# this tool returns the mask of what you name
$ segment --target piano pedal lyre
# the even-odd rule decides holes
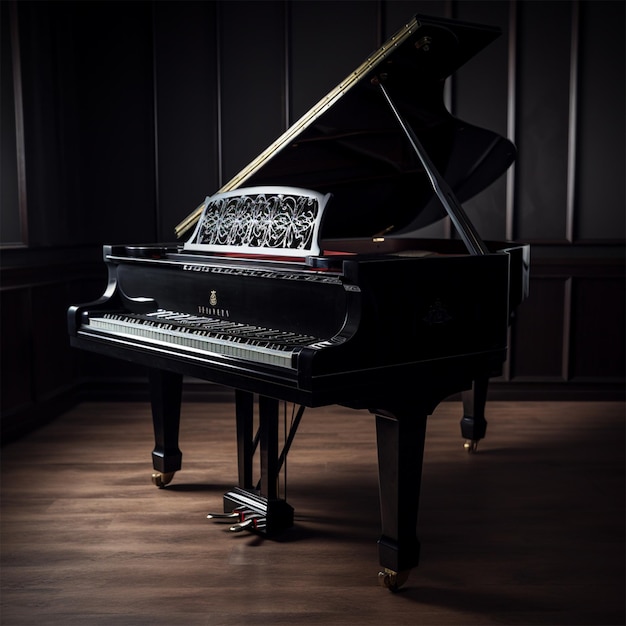
[[[206,518],[218,521],[233,521],[239,519],[237,523],[231,525],[229,531],[236,533],[246,530],[268,535],[279,533],[293,525],[293,509],[285,500],[279,499],[269,500],[250,490],[245,490],[237,487],[223,495],[225,513],[210,513]]]

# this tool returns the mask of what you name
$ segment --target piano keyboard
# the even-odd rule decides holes
[[[194,352],[218,354],[295,369],[293,357],[298,346],[307,345],[318,342],[318,338],[286,331],[282,331],[236,322],[170,311],[160,310],[149,314],[107,313],[97,316],[90,316],[88,323],[90,328],[116,336],[132,338],[140,338],[144,341],[158,345],[177,346]]]

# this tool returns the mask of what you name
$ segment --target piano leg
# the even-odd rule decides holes
[[[487,422],[485,418],[485,409],[487,394],[488,383],[489,381],[488,377],[482,377],[474,380],[471,389],[466,391],[462,392],[463,408],[464,414],[461,420],[461,430],[462,436],[466,441],[464,446],[468,453],[472,453],[476,451],[479,440],[485,437],[487,426]]]
[[[149,381],[155,441],[155,447],[152,453],[153,467],[155,471],[152,475],[152,481],[157,487],[162,488],[172,480],[174,473],[181,468],[182,454],[178,447],[181,399],[182,395],[182,375],[157,369],[149,369]]]
[[[236,410],[236,426],[239,487],[243,489],[253,489],[253,469],[254,447],[253,420],[254,403],[253,394],[246,391],[236,390],[235,394]]]
[[[420,546],[416,533],[417,520],[427,417],[427,413],[416,412],[415,407],[396,410],[375,410],[378,453],[380,502],[382,533],[378,543],[379,561],[384,570],[379,573],[379,583],[393,591],[397,590],[407,579],[411,568],[415,567],[419,560]]]

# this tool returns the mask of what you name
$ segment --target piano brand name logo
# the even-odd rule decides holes
[[[211,316],[215,317],[228,318],[230,317],[230,310],[226,309],[202,305],[198,305],[197,309],[199,314],[206,316]]]
[[[198,312],[203,315],[216,316],[214,317],[230,318],[230,312],[228,309],[218,308],[218,298],[216,290],[210,290],[209,299],[209,306],[203,305],[198,305]]]
[[[452,317],[442,302],[438,299],[433,303],[432,303],[423,319],[428,325],[436,325],[445,324],[452,320]]]

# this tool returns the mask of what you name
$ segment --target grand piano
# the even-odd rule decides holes
[[[379,540],[380,584],[395,591],[419,562],[419,543],[416,533],[426,421],[440,401],[459,392],[463,398],[462,434],[471,453],[486,433],[485,407],[488,379],[502,373],[511,318],[528,290],[529,247],[511,242],[483,241],[463,210],[462,204],[497,179],[515,159],[515,148],[506,138],[453,117],[444,105],[444,80],[498,36],[497,28],[417,15],[226,185],[204,200],[177,228],[177,244],[104,245],[109,284],[100,299],[68,309],[69,336],[72,346],[147,366],[155,437],[153,482],[163,489],[182,466],[178,438],[183,376],[203,379],[234,389],[239,483],[224,495],[224,510],[208,516],[230,520],[233,531],[279,534],[294,523],[294,511],[279,489],[279,477],[305,408],[334,404],[368,411],[375,415],[379,466],[381,533]],[[418,238],[415,232],[445,217],[450,220],[455,233],[447,239]],[[289,436],[278,436],[282,403],[292,403]]]

